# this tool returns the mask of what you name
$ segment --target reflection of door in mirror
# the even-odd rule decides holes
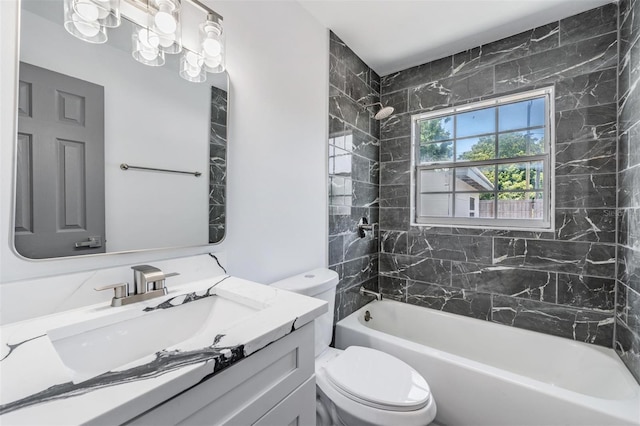
[[[15,244],[19,253],[30,258],[46,258],[101,253],[105,253],[104,118],[104,88],[96,84],[21,62],[18,113],[18,148],[17,152]]]

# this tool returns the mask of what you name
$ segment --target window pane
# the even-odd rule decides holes
[[[519,156],[540,154],[544,152],[544,129],[536,129],[534,130],[499,134],[499,158],[511,158]]]
[[[493,191],[495,184],[495,166],[489,166],[467,167],[460,167],[456,169],[456,192],[467,191]]]
[[[435,169],[433,170],[419,170],[420,178],[420,192],[452,192],[452,181],[453,169]]]
[[[482,134],[495,132],[495,107],[487,108],[460,114],[457,117],[456,137],[460,138]]]
[[[348,176],[351,174],[352,166],[352,158],[351,153],[340,149],[331,147],[329,155],[329,170],[331,174],[336,175]]]
[[[452,207],[452,194],[420,194],[420,216],[443,217],[451,217]]]
[[[498,166],[498,191],[523,191],[543,188],[543,173],[544,169],[542,160],[535,162],[531,162],[508,164],[503,164]]]
[[[494,218],[494,212],[495,208],[494,203],[495,196],[494,193],[484,192],[479,192],[477,193],[456,193],[455,198],[455,217],[475,218],[479,219]]]
[[[348,206],[352,205],[352,180],[339,177],[331,177],[331,183],[329,189],[329,204],[336,206],[344,205]]]
[[[420,120],[418,128],[420,133],[420,143],[446,140],[453,138],[453,116],[447,116],[431,120],[421,121]]]
[[[499,131],[518,129],[541,126],[545,125],[545,98],[539,98],[537,99],[529,100],[510,104],[499,107]]]
[[[495,136],[486,136],[478,138],[472,138],[460,139],[456,141],[456,160],[461,161],[474,161],[491,159],[495,159]]]
[[[499,193],[498,198],[498,219],[543,219],[544,201],[542,192],[521,192],[519,193]]]
[[[446,142],[440,142],[424,144],[420,145],[420,164],[426,163],[442,161],[453,161],[453,141]]]

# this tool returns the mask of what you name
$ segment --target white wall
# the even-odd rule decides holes
[[[219,246],[43,261],[28,261],[17,256],[12,249],[12,231],[13,164],[15,131],[17,44],[16,36],[17,8],[15,2],[1,1],[0,6],[0,41],[2,60],[0,66],[0,216],[0,283],[18,280],[138,263],[213,251],[226,251],[229,273],[265,283],[308,269],[327,265],[327,217],[326,154],[328,85],[328,35],[326,30],[295,2],[262,1],[258,2],[214,1],[205,2],[224,16],[227,33],[227,64],[231,80],[229,114],[228,227],[226,240]],[[0,297],[3,303],[28,303],[28,298],[17,298],[12,291],[11,299]]]
[[[228,226],[226,244],[229,266],[233,274],[258,281],[271,282],[297,272],[327,265],[328,218],[327,195],[327,180],[328,48],[328,32],[295,1],[204,1],[222,14],[227,32],[228,67],[232,88],[230,105],[229,132]]]

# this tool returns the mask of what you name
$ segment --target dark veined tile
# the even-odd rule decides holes
[[[367,289],[374,291],[378,291],[377,284],[377,278],[372,278],[360,284],[342,290],[336,293],[336,299],[334,309],[334,322],[337,322],[351,314],[372,301],[371,296],[364,296],[359,294],[359,289],[361,285]]]
[[[566,338],[607,347],[611,347],[613,336],[613,329],[614,319],[613,314],[584,309],[578,309],[571,307],[523,299],[495,295],[493,298],[492,321],[498,323]]]
[[[380,187],[380,207],[399,207],[410,208],[410,187],[407,185],[384,185]]]
[[[411,160],[411,137],[403,137],[395,139],[388,139],[381,143],[380,144],[380,162],[401,161]]]
[[[440,259],[491,264],[492,239],[488,237],[477,236],[449,235],[430,234],[421,232],[421,228],[412,228],[408,235],[408,253],[415,256],[425,256]]]
[[[616,103],[604,105],[584,108],[575,110],[563,111],[556,113],[556,143],[575,142],[606,138],[616,138],[617,120],[617,114]]]
[[[345,92],[346,76],[346,67],[344,62],[338,60],[334,55],[330,55],[329,68],[329,81],[331,85],[332,85],[341,91]]]
[[[493,264],[497,266],[518,266],[529,269],[551,271],[608,278],[614,277],[616,260],[615,246],[596,243],[516,239],[494,238]]]
[[[329,238],[328,252],[329,256],[329,265],[334,265],[340,263],[344,261],[344,254],[343,249],[344,243],[342,235],[330,235]]]
[[[449,285],[450,281],[451,265],[449,261],[425,258],[414,256],[409,256],[380,253],[380,273],[384,275],[394,277],[420,281],[443,285]]]
[[[467,51],[454,55],[454,73],[466,72],[481,67],[491,66],[508,61],[517,59],[558,47],[559,45],[559,28],[558,21],[550,24],[535,28]]]
[[[636,331],[631,330],[626,324],[621,321],[617,321],[616,333],[614,346],[616,351],[624,363],[634,376],[639,383],[640,381],[640,333]]]
[[[393,231],[385,230],[380,232],[381,246],[381,253],[403,254],[407,254],[407,231]]]
[[[596,36],[617,31],[618,6],[614,2],[564,19],[560,21],[560,39],[561,45],[565,45]]]
[[[489,293],[555,303],[556,289],[556,274],[551,272],[525,270],[517,267],[498,267],[459,262],[452,262],[452,286],[460,288]]]
[[[408,101],[407,100],[407,91],[405,90],[394,92],[388,95],[381,95],[381,103],[385,106],[390,106],[394,108],[394,114],[401,114],[407,112]]]
[[[618,119],[620,132],[626,132],[633,127],[639,125],[640,119],[638,112],[640,109],[640,80],[631,83],[631,87],[628,93],[619,100],[618,107],[619,114]]]
[[[615,243],[617,210],[613,208],[609,209],[556,209],[555,214],[555,218],[556,236],[558,240],[575,241],[587,241],[607,243]]]
[[[394,208],[382,207],[379,209],[380,217],[380,228],[384,230],[389,230],[408,231],[410,227],[410,208]]]
[[[522,87],[527,87],[537,84],[548,83],[593,72],[599,70],[615,67],[617,63],[617,38],[615,33],[608,34],[592,38],[522,58],[496,65],[495,69],[496,75],[496,92],[503,92]]]
[[[616,174],[590,174],[588,175],[578,175],[556,176],[556,208],[615,208],[616,204]]]
[[[347,125],[346,128],[346,137],[347,143],[351,148],[351,150],[354,154],[362,156],[374,161],[378,161],[379,157],[380,143],[378,139],[366,133]]]
[[[359,105],[356,101],[345,95],[340,93],[329,97],[329,114],[340,119],[366,133],[369,133],[369,113]]]
[[[617,161],[616,156],[617,142],[615,138],[613,139],[600,139],[577,143],[565,143],[556,145],[556,176],[562,175],[579,174],[616,173],[617,169]]]
[[[406,280],[381,275],[378,279],[378,283],[379,291],[382,295],[384,299],[389,299],[398,301],[402,302],[406,302],[406,285],[407,287]]]
[[[411,135],[411,114],[394,114],[389,117],[380,121],[380,139],[385,140]]]
[[[346,68],[360,78],[367,84],[369,83],[369,67],[334,33],[330,31],[330,54],[334,55],[337,59],[345,64]]]
[[[491,296],[487,294],[461,289],[449,287],[445,287],[431,284],[413,281],[407,281],[407,303],[428,308],[484,320],[489,320],[491,315]]]
[[[619,172],[618,185],[618,207],[631,207],[640,206],[640,167],[632,167]]]
[[[558,81],[555,86],[555,108],[557,112],[595,106],[608,104],[616,102],[617,84],[617,72],[615,67],[604,70],[568,78]]]
[[[343,235],[343,249],[345,262],[351,260],[365,256],[372,256],[378,254],[378,240],[375,232],[366,232],[364,237],[362,238],[355,232]]]
[[[373,278],[377,277],[378,271],[378,255],[370,255],[347,261],[342,264],[342,274],[339,273],[340,280],[337,291],[340,291],[362,283]]]
[[[345,93],[354,100],[362,105],[368,105],[379,101],[379,97],[378,93],[373,91],[368,84],[349,70],[347,70],[346,74]]]
[[[382,162],[380,169],[380,185],[403,185],[410,186],[411,168],[411,160],[404,161]]]
[[[558,304],[568,305],[581,308],[586,308],[613,312],[615,306],[616,284],[614,279],[589,277],[578,275],[558,274]]]

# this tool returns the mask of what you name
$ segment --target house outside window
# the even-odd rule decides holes
[[[412,170],[412,224],[417,225],[437,225],[507,229],[550,230],[553,224],[553,133],[554,125],[553,102],[553,88],[549,87],[412,116],[413,165]]]

